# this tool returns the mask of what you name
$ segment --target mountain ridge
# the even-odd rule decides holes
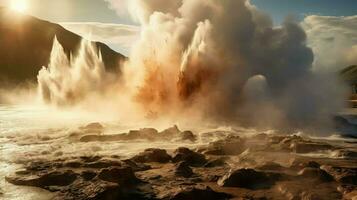
[[[48,64],[52,47],[54,37],[56,36],[67,54],[76,53],[82,39],[82,37],[65,29],[61,25],[47,21],[31,16],[15,12],[3,7],[0,10],[0,81],[8,81],[16,83],[20,83],[28,81],[35,81],[39,70]],[[98,42],[93,42],[101,53],[107,71],[115,71],[120,73],[119,62],[127,58],[111,49],[105,44]]]

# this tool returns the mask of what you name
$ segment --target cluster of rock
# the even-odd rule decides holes
[[[12,175],[6,177],[7,182],[18,185],[39,187],[56,193],[56,199],[88,199],[103,200],[126,199],[161,199],[190,200],[203,199],[208,200],[232,199],[315,199],[352,199],[357,192],[357,177],[356,158],[353,150],[335,146],[321,141],[315,141],[297,136],[283,136],[260,134],[252,137],[242,138],[236,135],[229,135],[222,139],[194,149],[180,147],[173,151],[151,148],[144,151],[129,159],[122,160],[118,157],[103,157],[99,156],[74,158],[70,159],[33,162],[25,166],[25,170],[19,171]],[[176,126],[161,132],[154,129],[144,129],[115,136],[119,140],[125,140],[143,138],[150,140],[162,137],[168,140],[179,135],[190,141],[194,141],[195,135],[191,132],[182,133]],[[318,152],[322,151],[333,151],[350,152],[343,157],[336,159],[332,158],[318,159],[304,156],[305,153]],[[85,131],[92,130],[102,131],[103,127],[98,124],[92,124],[81,129]],[[97,135],[94,141],[105,141],[109,138]],[[85,141],[91,141],[95,136],[85,136]],[[285,157],[286,162],[280,161]],[[110,136],[112,140],[114,136]]]
[[[153,128],[145,128],[138,130],[132,130],[127,133],[107,135],[101,135],[102,129],[103,127],[97,123],[93,123],[81,128],[81,129],[85,134],[78,139],[82,142],[94,142],[98,141],[101,142],[120,141],[137,140],[160,141],[164,141],[177,140],[195,142],[198,138],[190,131],[180,131],[176,125],[160,132]]]

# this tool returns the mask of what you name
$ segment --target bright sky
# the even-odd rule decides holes
[[[126,24],[131,23],[129,17],[119,16],[116,15],[115,11],[108,8],[108,3],[103,0],[0,0],[0,4],[6,4],[10,1],[28,1],[28,10],[25,12],[40,18],[55,22],[93,22],[116,23],[122,23]],[[301,19],[306,15],[314,14],[319,15],[346,16],[357,14],[357,0],[251,0],[253,4],[264,10],[272,16],[276,24],[280,24],[287,15],[291,15]]]
[[[128,25],[136,25],[129,16],[122,15],[118,16],[115,10],[110,9],[109,0],[0,0],[0,6],[8,6],[17,11],[32,15],[42,19],[57,23],[59,23],[67,29],[91,40],[100,41],[105,43],[118,52],[128,55],[133,43],[138,37],[140,30],[137,26],[125,26]],[[294,17],[299,20],[303,21],[305,17],[310,15],[329,16],[337,16],[336,19],[330,17],[328,21],[318,18],[310,18],[309,23],[316,26],[310,26],[309,34],[315,33],[321,36],[320,32],[325,33],[328,27],[336,29],[330,30],[328,34],[337,34],[345,33],[346,35],[343,40],[343,43],[338,40],[333,44],[335,46],[340,43],[353,49],[346,49],[346,52],[351,51],[357,51],[357,46],[355,40],[351,35],[355,35],[356,31],[353,25],[357,17],[352,19],[341,17],[357,15],[357,0],[251,0],[252,3],[262,10],[271,15],[276,25],[279,25],[287,16]],[[335,24],[331,23],[335,20],[340,20],[337,24],[341,27],[337,30]],[[325,49],[327,45],[315,45]],[[315,28],[317,27],[325,27],[322,31]],[[120,2],[125,0],[116,0]],[[321,26],[321,23],[327,25]],[[335,56],[335,53],[330,54]]]

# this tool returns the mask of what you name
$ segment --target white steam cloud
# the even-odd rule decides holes
[[[106,74],[104,64],[99,49],[98,51],[91,41],[83,40],[77,55],[68,57],[63,48],[55,37],[54,41],[49,64],[47,68],[45,67],[39,72],[38,77],[39,90],[43,100],[58,105],[72,105],[84,99],[92,93],[97,93],[105,88],[108,83],[108,75]]]
[[[311,70],[314,58],[312,50],[306,45],[306,34],[299,24],[290,20],[286,20],[281,27],[273,27],[270,18],[245,0],[132,0],[128,1],[112,0],[113,8],[123,4],[127,5],[132,16],[141,23],[141,36],[131,51],[129,60],[123,67],[123,86],[126,90],[125,94],[148,114],[159,118],[192,119],[199,119],[209,122],[283,128],[305,128],[325,121],[340,108],[343,97],[343,91],[333,77]],[[46,94],[53,90],[47,86],[48,80],[40,86],[45,88]],[[100,82],[99,76],[93,77],[88,77]],[[80,89],[79,94],[88,89]]]
[[[317,16],[313,15],[305,18],[302,24],[308,36],[308,41],[315,53],[314,69],[319,70],[340,70],[351,65],[357,65],[357,15],[345,17],[343,16],[338,17],[334,16]]]

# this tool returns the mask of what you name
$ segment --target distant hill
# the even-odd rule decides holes
[[[0,80],[6,80],[17,83],[28,81],[35,81],[38,73],[42,66],[47,66],[51,52],[53,40],[56,34],[59,41],[65,49],[66,53],[75,52],[78,48],[82,39],[80,36],[68,31],[59,25],[30,16],[14,12],[5,8],[0,8]],[[124,56],[112,50],[106,45],[102,43],[96,42],[97,47],[101,50],[104,62],[108,71],[120,70],[117,67],[120,60],[125,59]]]

